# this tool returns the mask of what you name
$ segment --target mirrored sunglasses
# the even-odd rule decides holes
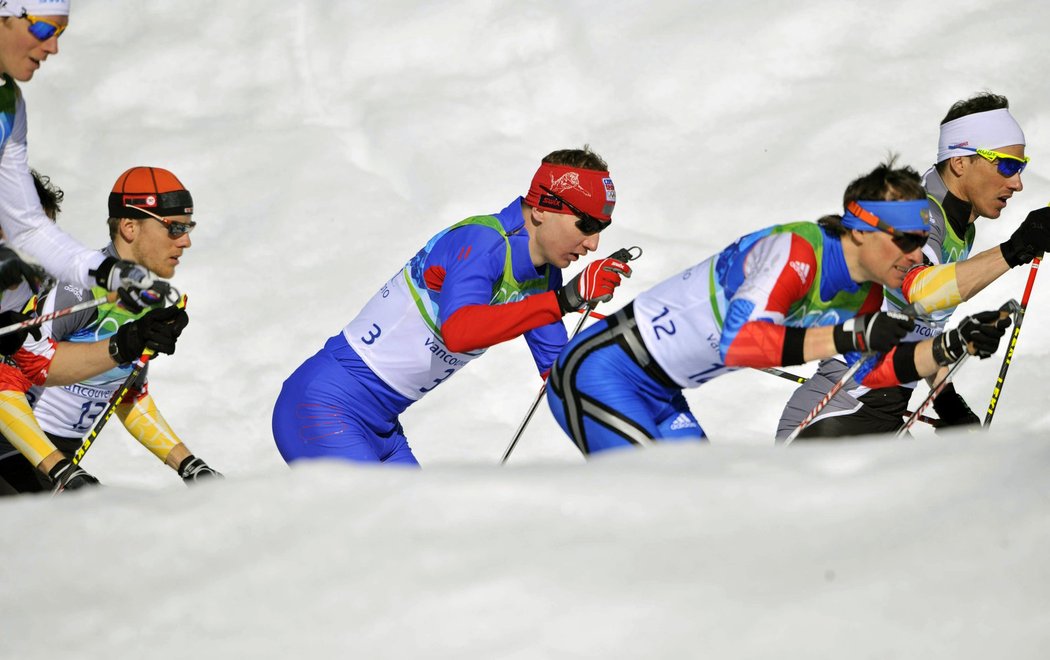
[[[170,219],[159,216],[141,207],[128,204],[124,207],[135,209],[148,215],[165,226],[170,238],[175,239],[191,232],[195,227],[197,223],[193,221],[187,222],[177,222]]]
[[[1019,157],[992,150],[958,145],[950,145],[950,148],[961,149],[974,152],[978,155],[995,165],[1000,175],[1007,178],[1011,177],[1022,172],[1030,161],[1029,157]]]
[[[601,220],[593,216],[582,211],[561,197],[555,194],[548,188],[541,185],[540,188],[563,205],[575,215],[579,218],[575,223],[577,228],[585,235],[594,235],[599,233],[609,226],[611,222]]]
[[[26,19],[29,23],[29,31],[34,37],[40,41],[46,41],[51,38],[60,36],[68,25],[59,25],[47,19],[29,14],[24,11],[20,18]]]

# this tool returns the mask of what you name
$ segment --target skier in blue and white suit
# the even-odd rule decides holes
[[[609,299],[630,267],[615,259],[597,259],[563,287],[560,270],[598,247],[598,232],[610,225],[615,193],[605,162],[587,149],[556,151],[543,159],[526,197],[517,199],[497,214],[471,217],[438,233],[378,291],[353,320],[285,381],[273,413],[273,432],[279,452],[289,464],[300,459],[331,458],[368,462],[418,464],[403,432],[398,416],[417,400],[452,376],[491,346],[524,334],[540,372],[545,375],[567,337],[560,317],[595,301]]]

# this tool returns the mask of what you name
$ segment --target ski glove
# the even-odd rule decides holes
[[[1011,268],[1031,262],[1036,256],[1050,250],[1050,207],[1044,207],[1031,212],[1006,242],[1000,244],[1002,255]]]
[[[886,352],[898,344],[914,326],[912,318],[902,313],[881,311],[855,317],[834,328],[833,337],[836,350],[841,354],[857,351],[864,352]]]
[[[110,291],[115,291],[126,308],[135,314],[150,306],[162,301],[171,287],[166,281],[154,279],[149,270],[138,264],[129,261],[106,257],[97,269],[88,273],[95,276],[99,285]]]
[[[83,487],[99,485],[99,481],[80,467],[74,464],[68,459],[62,458],[48,473],[53,483],[52,492],[57,493],[67,490],[75,490]]]
[[[178,470],[179,475],[188,485],[198,481],[205,481],[217,478],[221,478],[224,476],[206,464],[202,459],[198,458],[191,454],[181,461]]]
[[[971,410],[963,398],[956,391],[953,383],[949,381],[933,401],[933,406],[939,417],[939,422],[936,426],[937,429],[957,426],[976,425],[980,426],[981,422],[977,415]]]
[[[41,337],[41,332],[38,326],[33,326],[14,331],[0,336],[0,355],[7,356],[12,355],[20,349],[24,343],[28,335],[32,334],[35,339],[39,340]],[[0,328],[25,321],[32,317],[13,310],[0,313]]]
[[[946,332],[933,339],[932,351],[934,360],[941,366],[949,366],[955,363],[967,352],[983,359],[989,357],[997,351],[1000,340],[1011,323],[1011,318],[1003,313],[1007,310],[988,311],[965,317],[955,329]]]
[[[186,310],[175,305],[169,307],[151,310],[138,319],[120,327],[115,335],[111,337],[109,344],[110,356],[119,364],[128,364],[138,358],[148,348],[156,353],[173,354],[178,337],[189,322]]]
[[[578,310],[588,305],[611,300],[615,289],[621,282],[621,276],[630,277],[632,272],[626,262],[611,257],[593,261],[556,293],[560,309],[565,314]]]
[[[26,281],[35,293],[46,275],[41,267],[27,263],[13,250],[5,246],[0,246],[0,290],[5,290],[15,287],[23,281]]]

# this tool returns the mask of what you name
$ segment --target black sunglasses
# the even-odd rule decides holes
[[[579,218],[575,224],[578,229],[585,235],[592,235],[597,234],[609,226],[611,222],[604,221],[582,211],[551,191],[549,188],[541,185],[540,188],[556,201],[563,205]]]
[[[927,242],[929,237],[928,234],[920,233],[912,233],[896,231],[891,233],[893,243],[905,253],[909,253],[924,246]]]

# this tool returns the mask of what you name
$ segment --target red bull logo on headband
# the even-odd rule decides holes
[[[604,222],[609,222],[616,201],[615,188],[608,172],[547,163],[542,163],[535,174],[525,201],[531,206],[558,213],[573,214],[562,201]]]

